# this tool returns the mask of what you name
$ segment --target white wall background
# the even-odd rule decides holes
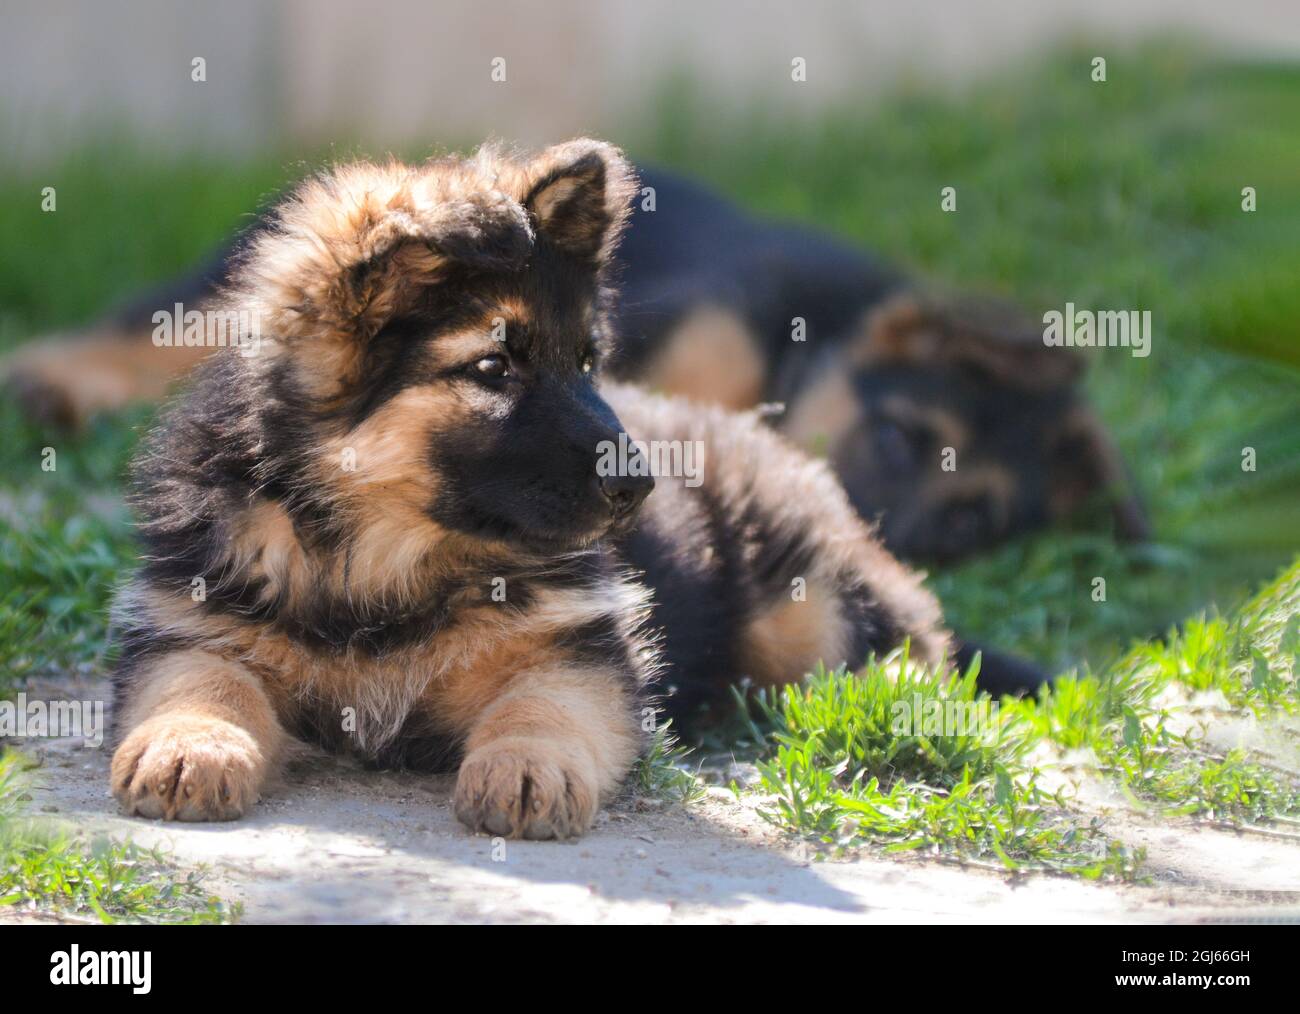
[[[644,108],[646,97],[669,70],[683,70],[722,98],[816,105],[847,96],[868,98],[899,76],[960,82],[975,73],[1013,64],[1063,38],[1082,34],[1119,45],[1162,30],[1200,35],[1222,46],[1264,55],[1300,56],[1300,2],[1290,0],[1094,0],[1081,4],[1059,0],[869,0],[693,0],[517,0],[369,0],[224,0],[206,3],[151,0],[0,0],[0,160],[37,160],[54,155],[86,128],[140,134],[165,148],[198,144],[245,151],[276,141],[319,143],[343,136],[377,150],[409,142],[463,141],[493,133],[533,144],[584,131],[611,131]],[[792,56],[808,59],[808,82],[795,88],[788,80]],[[190,81],[190,60],[197,55],[207,59],[207,82]],[[490,81],[491,59],[505,56],[508,81]]]

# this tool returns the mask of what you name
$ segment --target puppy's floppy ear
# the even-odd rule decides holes
[[[853,362],[860,367],[887,362],[905,362],[921,365],[952,365],[975,371],[997,383],[1023,390],[1040,392],[1076,384],[1083,373],[1083,361],[1073,350],[1046,346],[1041,331],[1018,308],[1001,301],[968,297],[931,297],[906,292],[888,300],[868,313],[862,333],[853,346]]]
[[[254,238],[242,256],[232,296],[253,304],[277,340],[324,339],[360,345],[410,304],[424,286],[436,283],[453,264],[488,270],[522,264],[534,242],[531,226],[518,203],[499,191],[477,163],[451,158],[413,168],[396,163],[381,166],[363,162],[344,166],[304,183],[278,210],[270,227]]]
[[[535,221],[538,233],[555,245],[576,257],[599,265],[607,261],[620,239],[637,185],[634,170],[618,150],[608,144],[585,137],[545,149],[528,164],[525,171],[527,190],[521,201]]]

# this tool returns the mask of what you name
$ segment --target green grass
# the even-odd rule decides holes
[[[909,663],[905,653],[872,663],[857,673],[818,671],[801,684],[758,695],[753,739],[769,745],[759,765],[764,790],[772,797],[764,816],[781,826],[832,845],[871,844],[892,851],[919,849],[976,863],[996,863],[1013,871],[1040,870],[1090,877],[1132,877],[1144,856],[1109,833],[1100,807],[1079,802],[1076,779],[1055,778],[1069,757],[1068,770],[1115,787],[1136,811],[1162,817],[1195,816],[1240,827],[1300,827],[1300,696],[1296,688],[1300,658],[1300,560],[1228,619],[1199,617],[1160,640],[1138,645],[1101,675],[1068,675],[1034,699],[1003,700],[978,728],[979,736],[937,720],[933,730],[896,719],[956,705],[978,705],[972,672],[953,680]],[[1210,743],[1210,729],[1247,716],[1261,732],[1227,748]]]
[[[20,415],[14,403],[0,401],[0,425],[7,438],[0,446],[0,585],[0,695],[12,689],[16,681],[33,676],[50,676],[98,665],[107,647],[107,605],[112,589],[131,564],[135,550],[129,516],[121,500],[120,480],[140,425],[149,416],[146,410],[97,419],[86,433],[76,438],[42,433]],[[47,446],[54,450],[53,471],[41,468]]]
[[[931,855],[956,856],[973,863],[993,863],[1013,871],[1029,868],[1093,877],[1133,875],[1142,856],[1105,836],[1098,819],[1079,813],[1063,793],[1043,790],[1036,771],[1023,760],[1031,741],[1026,721],[1006,718],[982,695],[991,712],[974,736],[943,720],[928,729],[923,722],[926,707],[977,706],[982,698],[975,690],[976,666],[959,679],[947,680],[940,672],[910,663],[905,650],[855,672],[820,670],[801,684],[758,695],[756,702],[775,748],[759,764],[763,788],[773,799],[762,815],[776,824],[842,847],[858,843],[880,844],[886,852],[922,850]],[[900,730],[899,708],[906,718]]]
[[[8,585],[0,600],[0,692],[9,683],[33,675],[65,673],[76,668],[93,667],[107,648],[107,619],[103,611],[107,595],[122,573],[123,559],[132,551],[125,520],[113,522],[73,513],[64,516],[51,512],[39,524],[26,528],[14,526],[0,533],[0,551],[6,560]]]
[[[857,683],[830,673],[767,704],[738,735],[775,746],[764,761],[776,821],[845,844],[862,841],[962,855],[969,861],[1128,877],[1138,860],[1069,798],[1047,790],[1028,760],[1028,744],[1089,754],[1097,777],[1118,785],[1137,803],[1246,824],[1293,820],[1295,787],[1288,766],[1252,745],[1220,748],[1162,692],[1218,693],[1229,710],[1286,724],[1294,697],[1293,628],[1232,608],[1300,551],[1300,335],[1300,192],[1294,185],[1300,126],[1293,112],[1300,65],[1230,63],[1186,46],[1107,51],[1110,80],[1094,85],[1087,73],[1092,48],[1066,51],[956,95],[909,87],[877,103],[793,118],[757,103],[748,113],[710,111],[686,82],[668,88],[652,121],[616,138],[636,159],[668,165],[713,182],[753,209],[826,226],[922,274],[964,289],[1005,293],[1036,309],[1065,304],[1152,309],[1156,334],[1150,359],[1101,352],[1092,357],[1091,394],[1132,468],[1155,521],[1156,539],[1144,547],[1116,547],[1104,530],[1042,533],[930,577],[952,625],[967,636],[1030,656],[1066,675],[1044,699],[1003,707],[1000,744],[893,743],[867,711],[888,700],[883,669],[870,669]],[[57,166],[0,173],[0,351],[41,332],[77,325],[129,292],[197,261],[249,213],[319,159],[286,152],[240,162],[168,156],[116,138],[90,143]],[[120,474],[147,410],[102,419],[79,438],[51,438],[1,404],[0,421],[0,694],[28,678],[102,666],[109,592],[132,561],[129,521],[120,507]],[[663,740],[636,774],[641,790],[680,799],[699,792],[679,751]],[[913,674],[923,699],[965,699],[971,688]],[[40,187],[58,187],[58,212],[39,211]],[[958,188],[958,212],[939,211],[942,186]],[[1259,211],[1240,211],[1240,189],[1257,187]],[[1256,448],[1258,470],[1241,471],[1244,446]],[[42,451],[54,445],[58,470],[41,470]],[[1104,603],[1089,595],[1096,576],[1108,582]],[[1257,608],[1283,612],[1267,594]]]
[[[1097,757],[1099,770],[1119,782],[1134,799],[1169,813],[1192,814],[1241,826],[1269,822],[1300,825],[1300,696],[1297,692],[1297,662],[1300,655],[1300,566],[1297,562],[1229,619],[1198,616],[1162,640],[1135,646],[1102,680],[1061,681],[1033,706],[1047,719],[1040,725],[1048,737],[1061,744],[1090,746]],[[1246,716],[1264,731],[1247,737],[1244,745],[1216,746],[1209,736],[1216,725]],[[1059,709],[1061,694],[1093,703]]]
[[[670,723],[664,723],[656,728],[649,746],[636,763],[628,780],[631,789],[637,794],[681,804],[688,804],[702,798],[705,789],[696,772],[698,765],[691,763],[691,750],[679,744],[670,728]]]
[[[101,838],[89,841],[43,821],[37,822],[25,817],[26,791],[18,754],[0,755],[0,920],[6,910],[24,914],[37,913],[75,921],[173,923],[225,923],[237,918],[241,914],[204,890],[201,872],[180,873],[160,852]]]

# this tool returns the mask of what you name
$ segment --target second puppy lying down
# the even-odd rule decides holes
[[[458,769],[455,812],[469,827],[497,834],[560,838],[583,832],[644,745],[651,699],[663,693],[678,711],[746,676],[763,684],[794,680],[819,660],[855,663],[911,639],[914,655],[937,662],[948,649],[936,601],[874,539],[828,471],[749,418],[597,383],[598,367],[611,342],[606,271],[634,186],[630,168],[613,148],[583,139],[522,159],[492,150],[417,166],[353,164],[302,186],[247,253],[223,305],[261,323],[259,355],[218,354],[153,430],[135,465],[135,497],[144,543],[143,568],[119,598],[118,737],[111,787],[125,809],[143,816],[199,820],[236,818],[251,806],[286,736],[295,735],[387,765]],[[702,480],[646,476],[627,459],[614,471],[599,466],[624,432],[641,441],[699,441]]]

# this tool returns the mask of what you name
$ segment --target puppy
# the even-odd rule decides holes
[[[884,544],[905,560],[950,563],[1025,533],[1085,516],[1109,515],[1114,533],[1127,541],[1145,538],[1150,528],[1120,456],[1082,393],[1084,362],[1073,350],[1044,346],[1041,325],[1001,300],[938,293],[889,265],[816,230],[750,216],[718,195],[669,173],[646,172],[620,257],[626,265],[618,326],[624,340],[611,374],[658,389],[742,410],[763,403],[785,406],[771,421],[801,446],[828,459],[862,516],[877,521]]]
[[[829,471],[753,419],[598,380],[614,343],[610,265],[637,183],[619,152],[594,140],[576,140],[527,158],[490,147],[418,166],[353,164],[304,183],[241,254],[216,306],[257,331],[201,365],[187,394],[163,413],[134,462],[133,495],[144,544],[143,567],[115,602],[117,741],[111,788],[125,810],[145,817],[191,820],[235,819],[251,807],[286,738],[294,735],[381,765],[458,771],[454,812],[468,828],[500,835],[559,839],[583,833],[643,748],[661,698],[679,715],[744,676],[763,686],[797,678],[817,661],[858,663],[910,639],[913,656],[939,663],[950,650],[936,601],[875,540]]]
[[[780,402],[787,410],[767,420],[810,452],[827,458],[862,516],[877,523],[886,545],[903,559],[949,563],[1045,525],[1109,515],[1114,533],[1125,539],[1143,539],[1150,529],[1121,457],[1082,392],[1083,361],[1070,349],[1044,347],[1041,326],[996,300],[936,296],[913,278],[821,232],[752,217],[712,192],[661,170],[649,170],[627,203],[632,225],[619,252],[618,274],[623,297],[611,312],[624,342],[606,370],[614,378],[737,410]],[[84,333],[31,343],[12,354],[0,368],[32,417],[66,425],[132,400],[161,398],[168,384],[211,353],[211,347],[178,338],[162,351],[155,347],[159,312],[200,306],[232,278],[239,241],[218,252],[200,269],[135,297]]]

